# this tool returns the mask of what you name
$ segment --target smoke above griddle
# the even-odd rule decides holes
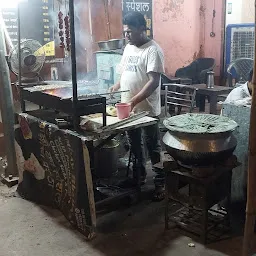
[[[75,33],[76,43],[76,52],[77,72],[77,76],[78,80],[94,80],[95,73],[87,75],[88,71],[87,64],[88,60],[87,51],[87,46],[92,47],[92,41],[90,33],[86,31],[85,27],[86,27],[89,20],[86,16],[88,6],[83,0],[75,1],[74,10]],[[55,13],[51,14],[53,19],[55,23],[55,40],[56,44],[60,44],[59,28],[58,19],[58,12],[61,11],[65,17],[69,12],[69,5],[67,0],[62,2],[61,5],[59,0],[55,0]],[[60,68],[59,73],[62,73],[65,79],[66,80],[71,81],[71,63],[70,52],[66,52],[65,57],[65,61],[63,61],[63,65],[60,64]]]

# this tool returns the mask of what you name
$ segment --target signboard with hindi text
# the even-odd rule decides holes
[[[83,137],[69,130],[62,130],[50,123],[26,114],[22,113],[17,116],[20,125],[15,128],[15,147],[17,159],[17,165],[19,172],[19,178],[18,193],[24,198],[35,202],[39,204],[51,206],[55,207],[61,211],[74,227],[75,227],[89,239],[95,237],[96,217],[93,187],[90,165],[90,157],[89,152]]]
[[[153,38],[153,29],[152,22],[153,24],[152,15],[152,0],[122,0],[122,8],[123,18],[128,12],[137,11],[143,14],[146,20],[147,24],[147,35],[151,38]]]

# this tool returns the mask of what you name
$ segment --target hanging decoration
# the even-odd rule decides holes
[[[64,39],[63,24],[63,13],[60,11],[59,10],[58,16],[59,30],[60,42],[60,46],[61,48],[65,48]]]
[[[69,13],[65,16],[64,20],[65,26],[65,33],[66,45],[66,49],[69,53],[70,49],[70,41],[71,43],[70,38],[70,22]]]

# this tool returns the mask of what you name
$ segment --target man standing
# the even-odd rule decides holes
[[[164,58],[162,50],[156,42],[148,38],[146,32],[146,22],[144,16],[138,12],[131,12],[126,15],[123,20],[125,37],[128,41],[128,45],[125,47],[122,59],[120,65],[121,77],[120,82],[110,88],[111,93],[118,90],[128,90],[128,92],[122,93],[121,100],[123,102],[131,104],[132,111],[136,113],[144,111],[148,111],[151,117],[158,117],[161,113],[160,90],[160,77],[164,70]],[[143,144],[142,132],[144,132],[148,151],[151,161],[153,165],[161,161],[160,152],[161,154],[160,133],[158,125],[157,124],[140,129],[136,129],[129,132],[128,134],[131,146],[131,150],[135,158],[134,169],[134,175],[136,179],[139,172],[141,176],[141,182],[145,184],[146,174],[146,170],[145,166],[146,162]]]

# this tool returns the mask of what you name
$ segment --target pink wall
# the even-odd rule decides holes
[[[215,37],[210,37],[210,33],[212,29],[212,15],[214,7],[214,0],[154,0],[154,37],[163,49],[165,54],[166,72],[167,74],[174,75],[177,69],[190,63],[198,57],[212,57],[216,59],[216,75],[219,75],[220,71],[221,56],[222,20],[222,16],[223,0],[218,0],[215,7],[216,13],[216,17],[214,23],[214,27]]]
[[[216,66],[215,71],[217,76],[220,75],[221,70],[222,66],[222,62],[224,41],[224,26],[225,18],[224,9],[225,1],[223,0],[216,0],[218,1],[210,0],[204,0],[205,4],[205,17],[207,17],[205,20],[205,43],[204,45],[205,57],[211,57],[216,59]],[[213,26],[213,30],[215,33],[215,37],[211,37],[210,34],[212,30],[212,18],[213,14],[212,14],[214,9],[216,10],[216,16],[214,20]],[[214,2],[216,3],[214,8]]]

